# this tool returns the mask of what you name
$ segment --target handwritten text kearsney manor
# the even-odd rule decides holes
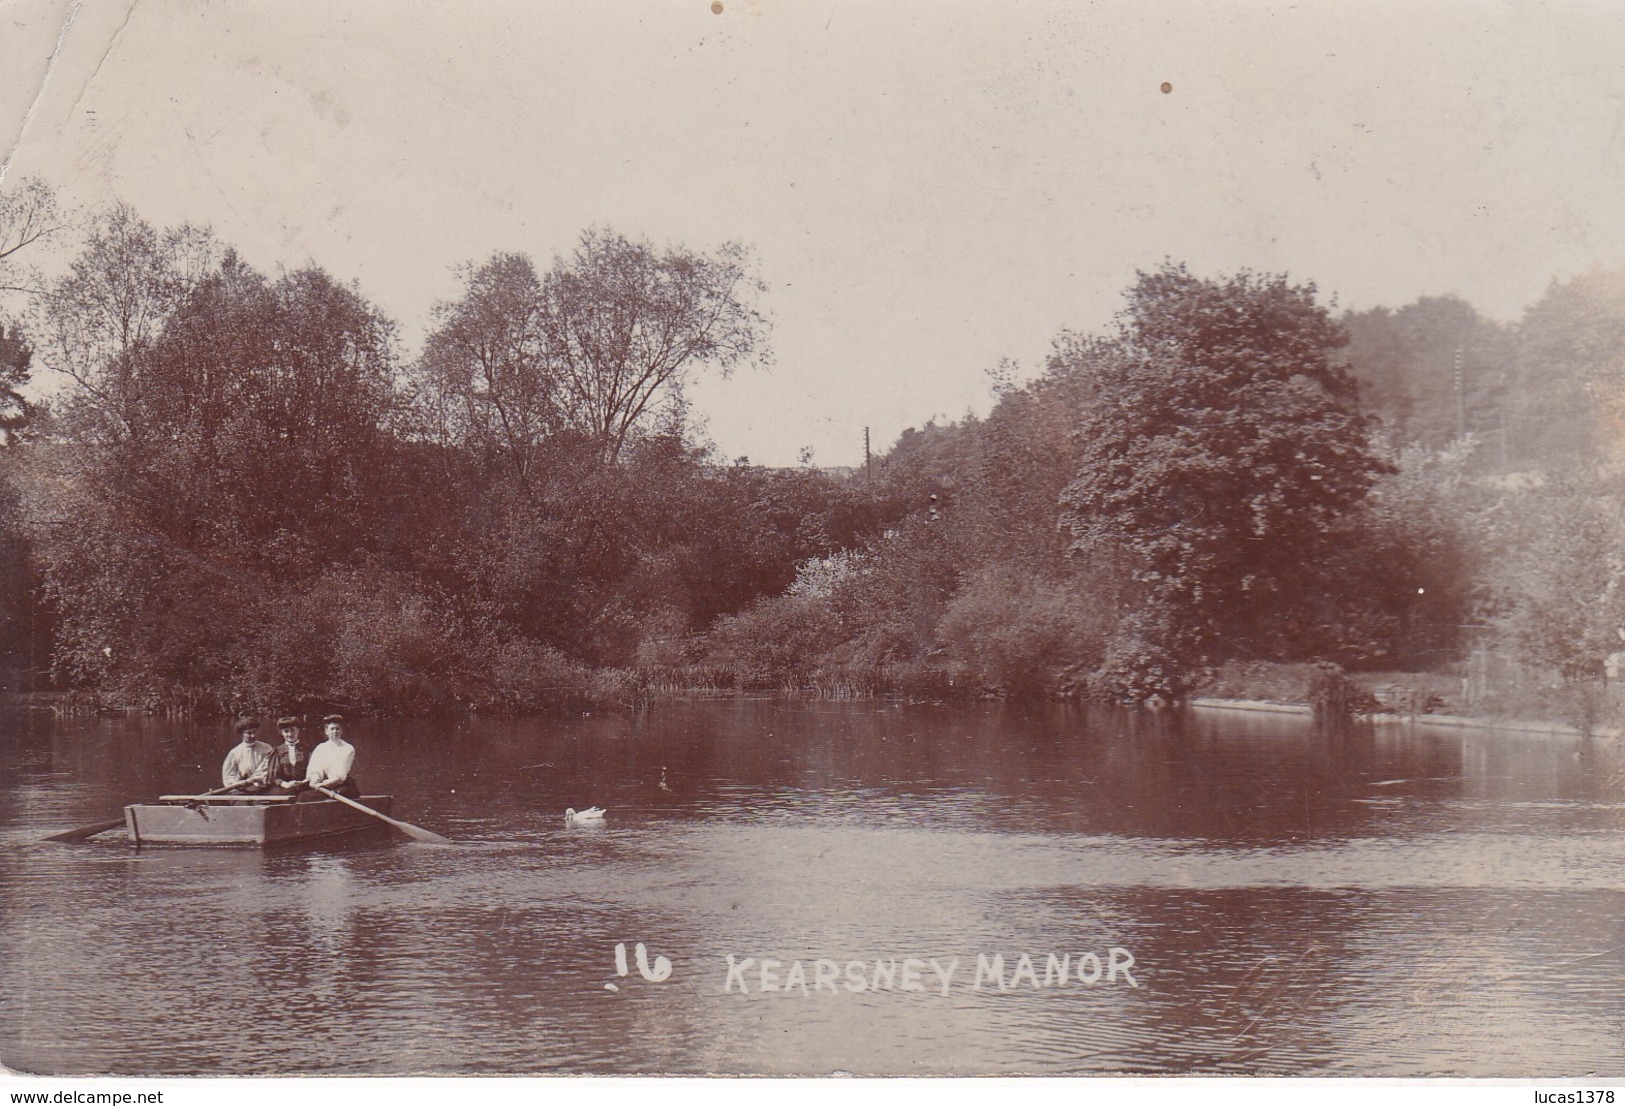
[[[841,960],[829,958],[784,960],[770,957],[738,957],[728,953],[723,993],[752,994],[775,993],[809,997],[823,990],[835,994],[890,990],[948,995],[951,989],[1006,991],[1021,989],[1116,983],[1121,979],[1136,989],[1139,985],[1130,971],[1136,961],[1127,949],[1112,946],[1103,957],[1089,951],[1079,955],[1042,953],[1042,964],[1027,952],[1008,962],[1003,954],[978,953],[973,963],[968,957]]]

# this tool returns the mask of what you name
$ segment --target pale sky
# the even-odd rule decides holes
[[[528,251],[544,266],[591,224],[703,250],[734,238],[754,249],[775,324],[773,369],[702,382],[692,398],[723,454],[788,465],[809,445],[820,465],[856,464],[866,424],[882,449],[906,427],[989,408],[988,371],[1008,356],[1034,372],[1059,328],[1102,329],[1136,271],[1171,256],[1207,276],[1249,267],[1314,281],[1343,307],[1399,306],[1425,294],[1457,293],[1495,318],[1513,319],[1554,280],[1625,261],[1625,2],[1100,0],[1096,2],[756,0],[582,3],[397,0],[0,0],[0,153],[10,154],[4,186],[39,173],[77,205],[128,201],[153,223],[204,222],[264,271],[316,262],[359,288],[401,324],[407,353],[415,352],[433,302],[455,293],[451,267],[500,249]]]

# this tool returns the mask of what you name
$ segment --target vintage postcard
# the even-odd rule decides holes
[[[619,4],[188,0],[0,0],[0,987],[0,1063],[19,1089],[90,1077],[138,1093],[159,1077],[786,1076],[1153,1077],[1167,1094],[1201,1076],[1513,1080],[1591,1095],[1625,1076],[1625,68],[1625,6],[1516,0],[1389,2],[634,0]]]

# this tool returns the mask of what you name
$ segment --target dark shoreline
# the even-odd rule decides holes
[[[1578,727],[1548,719],[1507,718],[1439,713],[1379,712],[1358,715],[1356,720],[1383,727],[1399,725],[1483,730],[1579,738],[1588,737]],[[58,715],[117,717],[131,716],[178,717],[185,712],[152,712],[136,707],[115,707],[96,703],[82,692],[0,692],[0,711],[49,711]],[[597,708],[640,710],[654,702],[702,699],[723,700],[762,700],[781,699],[819,701],[832,698],[809,689],[765,690],[667,687],[652,691],[635,703],[596,703]],[[1185,705],[1192,710],[1274,714],[1309,717],[1313,711],[1307,703],[1258,698],[1194,696]],[[840,696],[840,701],[899,702],[938,705],[967,705],[994,702],[1072,702],[1076,700],[1034,699],[992,699],[970,696],[951,699],[921,699],[898,693],[875,692],[862,696]],[[405,716],[428,718],[448,714],[484,716],[492,712],[449,709],[438,712],[419,712]],[[513,712],[516,716],[541,715],[578,705],[562,701],[549,707]],[[1625,730],[1599,727],[1588,736],[1610,740],[1625,740]]]

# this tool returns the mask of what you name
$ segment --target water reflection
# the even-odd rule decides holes
[[[1319,738],[1294,718],[1089,712],[1059,708],[958,709],[760,700],[661,704],[651,712],[357,728],[368,787],[397,795],[397,814],[455,838],[454,848],[380,840],[296,850],[127,849],[116,837],[74,847],[36,845],[46,832],[105,818],[135,797],[208,785],[229,737],[143,719],[8,722],[4,753],[17,772],[0,787],[0,1057],[14,1067],[47,1072],[1062,1072],[1625,1073],[1617,1028],[1622,1010],[1625,776],[1619,746],[1554,738],[1390,727]],[[947,990],[726,990],[728,956],[806,965],[959,960]],[[1076,956],[1130,949],[1137,984],[971,986],[977,956]],[[672,978],[658,983],[615,970],[618,941],[671,957]],[[608,806],[604,828],[566,829],[563,810]]]

